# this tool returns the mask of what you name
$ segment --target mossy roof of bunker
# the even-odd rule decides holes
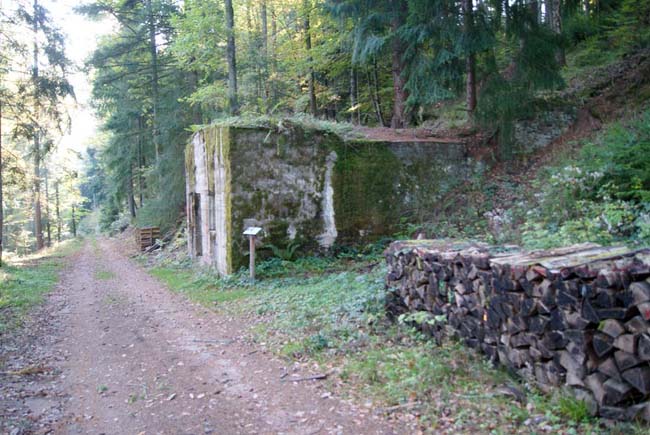
[[[264,129],[279,133],[289,131],[294,128],[299,128],[308,133],[317,133],[332,134],[337,136],[346,143],[384,144],[395,143],[434,143],[438,144],[461,145],[466,144],[470,138],[435,136],[432,131],[424,128],[393,129],[385,127],[362,127],[343,122],[338,122],[316,119],[309,116],[296,115],[289,117],[260,116],[256,117],[231,117],[218,119],[209,124],[194,126],[195,132],[211,126],[222,127],[228,127],[240,129]]]

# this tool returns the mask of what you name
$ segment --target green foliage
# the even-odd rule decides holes
[[[564,34],[573,45],[577,44],[581,42],[597,36],[602,33],[603,27],[597,16],[589,15],[587,14],[575,13],[569,15],[564,21]]]
[[[498,133],[501,160],[511,160],[518,155],[518,145],[514,141],[514,120],[529,118],[535,111],[533,100],[537,91],[556,89],[564,84],[559,72],[560,68],[554,56],[561,45],[561,41],[547,26],[541,25],[529,9],[529,5],[517,1],[511,8],[511,13],[508,18],[507,29],[503,41],[508,48],[507,52],[512,52],[511,63],[505,72],[500,72],[496,57],[492,55],[487,57],[486,64],[488,75],[477,106],[477,121],[487,128],[495,128]]]
[[[574,397],[567,395],[563,395],[558,399],[557,406],[560,414],[574,422],[588,422],[591,418],[587,404],[582,400],[578,400]]]
[[[523,231],[523,242],[527,247],[542,248],[588,241],[603,243],[624,242],[639,244],[649,243],[650,205],[650,112],[645,112],[627,123],[611,125],[594,143],[587,144],[576,161],[562,168],[550,168],[541,175],[537,183],[538,191],[536,206],[530,209]]]
[[[618,45],[629,50],[641,49],[650,47],[650,0],[623,0],[620,7],[614,16],[614,24],[610,34],[616,39]]]
[[[294,241],[289,243],[286,247],[282,248],[276,246],[272,244],[266,246],[272,251],[274,256],[284,261],[293,261],[296,257],[297,251],[300,246],[300,244]]]
[[[102,204],[101,226],[106,231],[125,207],[140,225],[155,225],[167,230],[176,224],[184,203],[184,167],[183,150],[188,137],[187,126],[197,123],[197,113],[184,99],[194,88],[194,78],[181,70],[175,62],[170,51],[157,47],[153,56],[150,36],[152,32],[160,40],[169,41],[175,37],[170,20],[179,12],[174,2],[153,0],[150,12],[145,2],[97,2],[81,6],[78,10],[92,17],[110,14],[117,22],[115,34],[102,39],[88,62],[96,72],[93,84],[93,96],[95,108],[102,119],[105,132],[87,167],[88,181],[83,193]]]
[[[646,111],[627,124],[617,123],[610,127],[599,142],[586,146],[583,150],[582,159],[589,170],[602,172],[602,176],[597,184],[595,194],[601,197],[609,197],[635,203],[650,202],[650,111]]]

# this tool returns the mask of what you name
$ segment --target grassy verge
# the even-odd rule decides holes
[[[36,255],[14,259],[4,264],[0,271],[0,333],[19,325],[30,308],[43,301],[44,295],[51,290],[58,281],[58,275],[64,264],[64,258],[79,248],[80,243],[76,241],[69,241],[60,244],[53,248],[42,251]]]
[[[210,307],[223,302],[234,301],[251,296],[255,291],[253,286],[245,286],[244,281],[241,286],[229,286],[222,280],[212,273],[205,271],[201,271],[168,266],[162,267],[158,266],[150,269],[150,273],[168,286],[173,291],[183,294],[191,300],[199,303],[205,306]]]
[[[173,290],[187,295],[190,299],[229,314],[242,314],[258,319],[252,336],[289,360],[318,365],[331,372],[328,387],[365,405],[374,412],[400,419],[415,420],[425,433],[622,433],[637,434],[646,433],[647,428],[625,425],[606,428],[590,417],[584,404],[559,391],[553,394],[545,394],[511,376],[503,370],[493,368],[482,356],[451,340],[439,346],[407,326],[388,322],[384,310],[384,268],[380,265],[370,268],[367,261],[353,266],[347,260],[332,260],[324,267],[313,267],[306,272],[284,262],[262,267],[267,277],[253,285],[241,274],[222,280],[209,272],[171,267],[155,267],[150,271]],[[314,265],[321,261],[303,259],[301,263]]]

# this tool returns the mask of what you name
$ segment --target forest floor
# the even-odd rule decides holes
[[[316,364],[290,364],[246,339],[249,326],[243,319],[213,312],[171,292],[129,259],[122,241],[102,239],[86,242],[78,252],[70,257],[59,284],[42,305],[33,312],[23,327],[0,337],[0,432],[14,435],[27,433],[88,434],[209,434],[282,433],[293,434],[361,433],[368,434],[411,433],[413,429],[402,423],[398,425],[338,397],[326,388],[323,378],[329,374]]]
[[[128,230],[116,239],[89,239],[54,257],[59,264],[60,280],[41,304],[33,303],[30,310],[20,310],[19,321],[0,329],[0,434],[372,434],[569,433],[647,434],[647,427],[595,420],[589,416],[584,405],[560,391],[545,394],[492,366],[483,356],[450,339],[439,346],[406,325],[386,319],[383,302],[385,270],[374,256],[351,259],[308,258],[259,265],[260,280],[252,284],[243,273],[226,279],[173,258],[185,254],[180,248],[164,254],[137,256]],[[30,273],[38,274],[53,261],[45,256],[28,264]],[[14,277],[12,283],[27,290],[29,281]],[[9,282],[0,280],[0,302]]]

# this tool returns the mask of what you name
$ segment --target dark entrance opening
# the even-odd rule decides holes
[[[194,218],[194,230],[192,235],[194,243],[195,251],[195,256],[202,256],[203,252],[202,239],[202,230],[201,207],[201,196],[197,193],[193,193],[192,196],[193,201],[192,207],[192,211]]]

